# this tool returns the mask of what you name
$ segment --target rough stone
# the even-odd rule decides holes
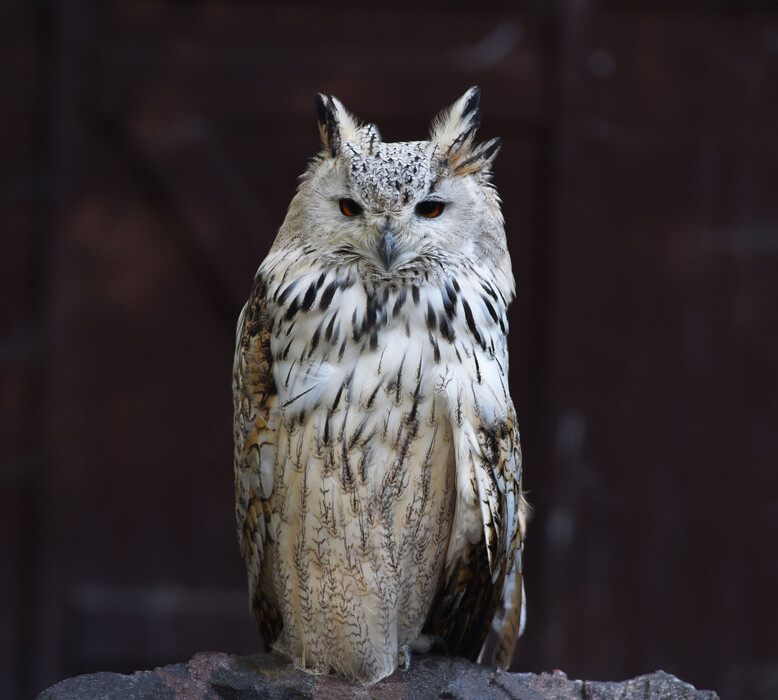
[[[280,656],[273,654],[238,657],[222,653],[204,652],[195,655],[190,661],[128,675],[104,672],[80,676],[62,681],[41,693],[37,700],[169,700],[173,699],[222,700],[401,700],[499,700],[657,700],[713,700],[719,697],[712,691],[701,691],[661,670],[623,682],[603,682],[571,680],[561,670],[550,673],[508,673],[460,659],[431,655],[414,656],[409,671],[399,670],[379,683],[366,687],[351,684],[337,677],[311,675],[293,668]]]

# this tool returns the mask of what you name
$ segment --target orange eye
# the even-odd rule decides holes
[[[417,215],[427,218],[434,218],[441,215],[445,207],[445,203],[434,200],[425,200],[416,205],[415,211]]]
[[[342,214],[349,217],[355,217],[362,213],[363,210],[361,206],[352,199],[339,199],[339,207]]]

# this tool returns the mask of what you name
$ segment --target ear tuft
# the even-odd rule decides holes
[[[481,123],[481,115],[479,105],[481,90],[475,86],[470,89],[449,108],[443,111],[432,123],[430,141],[437,144],[440,153],[448,159],[455,173],[464,174],[488,169],[500,146],[500,139],[494,139],[474,147],[475,134]]]
[[[501,138],[494,138],[490,140],[477,145],[465,156],[456,162],[454,168],[454,172],[458,175],[462,175],[479,171],[487,173],[491,172],[491,165],[501,147]]]
[[[341,102],[333,96],[329,96],[318,93],[315,97],[316,112],[322,144],[333,158],[337,155],[343,142],[355,140],[359,126],[356,120],[347,111]]]
[[[325,149],[329,150],[331,155],[335,156],[339,146],[337,135],[338,134],[337,123],[337,115],[331,97],[318,93],[315,98],[316,111],[321,139]]]
[[[480,98],[480,88],[473,86],[460,99],[439,114],[432,123],[430,140],[438,143],[441,153],[453,159],[467,151],[473,140],[476,131],[480,125],[480,111],[478,106]]]

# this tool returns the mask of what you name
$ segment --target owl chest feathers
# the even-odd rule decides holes
[[[284,620],[283,640],[278,643],[292,654],[302,648],[314,659],[349,658],[352,648],[395,649],[419,636],[441,575],[441,561],[454,562],[469,542],[483,537],[483,524],[471,472],[455,469],[459,454],[476,448],[470,421],[497,421],[510,401],[507,391],[504,301],[496,287],[478,281],[477,271],[461,268],[456,275],[429,275],[394,281],[366,279],[352,268],[321,269],[311,264],[304,274],[288,280],[272,261],[258,274],[265,275],[268,314],[272,324],[270,345],[277,396],[270,420],[276,427],[276,446],[271,457],[274,476],[271,556],[276,564],[263,572],[276,593]],[[360,660],[360,664],[395,664],[394,656],[383,659]],[[457,505],[457,493],[467,493],[465,500]],[[367,636],[371,645],[357,644]]]
[[[390,414],[399,413],[408,424],[419,421],[418,408],[427,401],[439,406],[445,414],[431,417],[432,422],[449,421],[461,427],[466,409],[477,411],[479,419],[493,419],[489,413],[510,401],[507,386],[506,301],[501,291],[476,269],[462,266],[452,275],[424,273],[393,280],[366,278],[357,267],[346,267],[327,270],[311,264],[304,274],[287,280],[282,270],[269,265],[266,274],[268,310],[272,325],[270,346],[277,389],[277,418],[292,430],[309,422],[311,412],[317,415],[323,445],[336,439],[329,417],[352,408],[363,417],[374,415],[385,422],[380,433],[369,432],[359,423],[354,434],[338,434],[350,444],[377,438],[396,450]]]

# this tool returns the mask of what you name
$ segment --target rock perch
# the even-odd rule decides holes
[[[561,670],[550,673],[508,673],[461,659],[430,655],[415,655],[408,671],[399,670],[373,686],[357,686],[335,677],[310,675],[294,669],[279,655],[265,654],[244,657],[212,652],[197,653],[190,661],[128,675],[106,672],[84,675],[65,680],[42,692],[37,700],[174,700],[178,699],[227,700],[349,700],[443,700],[545,700],[616,700],[714,700],[719,696],[711,690],[699,690],[662,670],[621,682],[603,682],[571,680]]]

